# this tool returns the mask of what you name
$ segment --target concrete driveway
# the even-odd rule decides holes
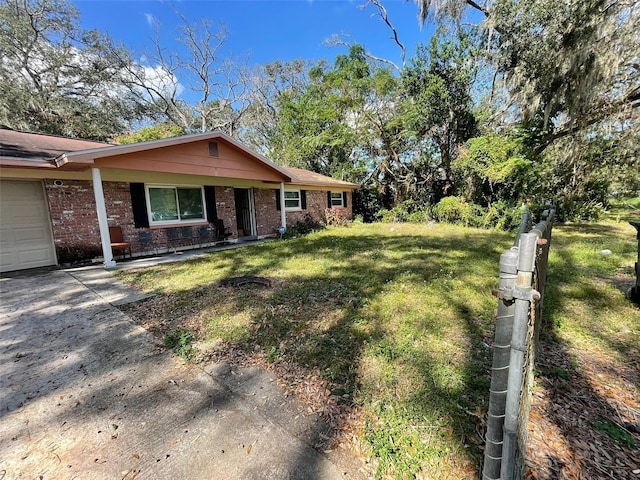
[[[149,333],[135,324],[124,314],[64,270],[0,278],[0,479],[28,478],[51,479],[97,478],[106,479],[326,479],[351,478],[350,468],[338,467],[324,455],[311,448],[305,439],[314,422],[302,427],[288,424],[268,413],[282,394],[271,380],[256,372],[247,372],[239,392],[197,367],[186,366],[157,344]]]

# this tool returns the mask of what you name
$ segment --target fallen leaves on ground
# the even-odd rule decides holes
[[[534,391],[529,422],[529,437],[527,445],[527,465],[526,478],[530,480],[565,479],[587,479],[591,480],[610,479],[640,479],[640,474],[633,473],[640,468],[640,434],[627,432],[635,441],[635,447],[626,446],[610,437],[598,425],[609,424],[623,429],[625,425],[640,425],[640,373],[631,353],[628,364],[623,365],[605,355],[569,347],[557,343],[543,342],[538,364],[543,374],[538,378]],[[558,371],[570,372],[568,378],[552,374]]]

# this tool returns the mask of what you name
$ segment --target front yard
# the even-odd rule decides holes
[[[263,365],[279,374],[283,383],[336,425],[336,444],[347,438],[357,455],[371,457],[370,467],[379,477],[453,479],[478,477],[481,467],[484,421],[486,412],[496,299],[489,293],[497,286],[498,256],[513,243],[513,234],[443,225],[423,224],[356,224],[350,228],[332,228],[300,238],[210,254],[206,258],[123,273],[120,278],[158,296],[127,311],[138,322],[163,339],[170,334],[183,354],[197,362],[221,360]],[[549,299],[545,306],[549,329],[544,339],[562,349],[594,350],[609,363],[639,368],[640,311],[629,305],[619,286],[630,282],[636,249],[634,229],[621,222],[583,231],[580,226],[555,228],[550,266]],[[234,288],[219,285],[224,278],[253,274],[271,279],[271,287],[250,284]],[[617,382],[637,410],[640,399],[637,382],[623,376]],[[598,251],[607,248],[614,252],[605,257]],[[547,361],[543,374],[556,368]]]

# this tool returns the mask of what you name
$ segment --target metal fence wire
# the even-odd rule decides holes
[[[483,472],[483,480],[521,480],[524,476],[526,458],[525,453],[528,430],[528,423],[534,374],[535,354],[542,321],[541,317],[552,226],[555,209],[550,203],[543,213],[541,222],[531,229],[531,214],[525,209],[520,230],[516,238],[515,246],[501,255],[500,262],[499,288],[492,293],[499,299],[493,353],[492,371]]]

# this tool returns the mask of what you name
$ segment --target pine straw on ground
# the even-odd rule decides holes
[[[537,378],[533,396],[529,422],[529,437],[527,445],[527,467],[526,478],[531,480],[556,479],[640,479],[640,434],[626,431],[636,442],[633,447],[613,439],[597,427],[606,424],[622,429],[640,425],[640,355],[637,349],[631,352],[626,363],[622,364],[603,355],[554,342],[542,342],[537,364],[542,373]]]

